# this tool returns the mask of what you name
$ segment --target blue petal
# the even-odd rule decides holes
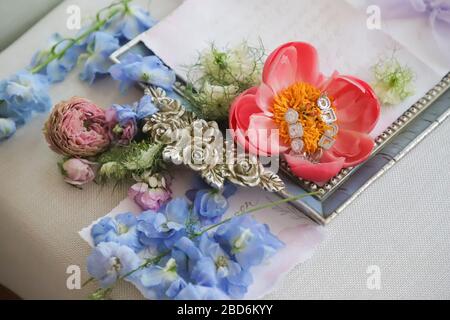
[[[23,124],[30,118],[33,111],[40,112],[47,111],[51,106],[51,101],[48,92],[48,82],[47,77],[39,74],[32,74],[27,71],[19,71],[19,72],[5,80],[0,81],[0,99],[5,101],[0,106],[0,117],[11,118],[16,124],[20,125]]]
[[[127,226],[128,227],[134,226],[137,224],[137,220],[135,215],[129,212],[127,213],[123,213],[116,216],[115,219],[118,222]]]
[[[141,279],[142,284],[147,287],[151,287],[159,285],[163,280],[165,276],[165,272],[164,271],[161,267],[157,266],[153,266],[153,267],[148,268],[148,270],[142,274]]]
[[[100,243],[105,241],[106,235],[107,233],[111,231],[111,230],[115,232],[116,231],[115,224],[112,218],[108,217],[106,217],[102,219],[91,228],[91,235],[93,239],[95,245],[97,245]]]
[[[137,20],[146,28],[150,28],[156,24],[156,22],[150,15],[148,11],[138,6],[134,5],[132,6],[131,6],[130,10]]]
[[[77,64],[78,60],[80,56],[86,49],[84,46],[75,45],[67,51],[65,55],[59,61],[60,63],[68,72],[74,69],[74,68]]]
[[[115,254],[119,259],[121,264],[120,275],[120,276],[124,276],[132,271],[136,270],[137,269],[141,266],[141,260],[137,255],[131,248],[127,246],[121,245],[116,249]]]
[[[174,246],[186,254],[186,256],[193,260],[197,260],[201,257],[201,253],[192,240],[186,237],[183,237],[176,242]]]
[[[141,55],[131,52],[129,52],[122,56],[121,55],[120,61],[125,65],[126,65],[137,62],[141,62],[143,61],[143,57]]]
[[[220,244],[225,251],[234,257],[239,264],[245,269],[261,264],[266,259],[270,257],[285,245],[276,237],[271,233],[267,225],[259,223],[250,216],[246,215],[234,218],[228,223],[223,225],[216,230],[214,237]],[[241,243],[239,245],[239,249],[235,247],[237,239],[241,239]],[[241,238],[244,232],[248,234],[245,238]]]
[[[130,78],[136,79],[137,81],[141,81],[146,83],[160,87],[166,90],[172,90],[172,87],[176,79],[175,73],[171,70],[166,67],[160,67],[154,68],[147,65],[143,65],[142,68],[133,70],[131,74],[130,73]]]
[[[228,300],[229,298],[224,292],[217,288],[214,288],[196,285],[188,284],[175,298],[175,300]]]
[[[153,104],[152,99],[152,97],[148,95],[144,95],[139,102],[136,109],[137,119],[140,120],[149,117],[159,111],[157,107]]]
[[[94,37],[95,37],[94,51],[98,53],[101,53],[105,55],[109,55],[120,47],[118,39],[107,33],[103,32],[96,32]]]
[[[152,19],[147,11],[137,6],[131,5],[128,11],[124,14],[119,15],[112,19],[107,26],[107,31],[116,35],[117,36],[123,36],[126,40],[131,40],[141,33],[147,30],[155,24],[155,21]]]
[[[91,85],[95,79],[96,73],[102,74],[106,74],[111,66],[112,63],[109,58],[110,55],[119,48],[119,41],[111,35],[104,32],[97,32],[91,37],[91,42],[90,46],[94,46],[93,52],[86,61],[84,68],[80,76],[81,79],[88,82]]]
[[[145,32],[147,29],[140,24],[137,20],[130,16],[126,16],[124,19],[122,26],[122,34],[127,40],[131,40],[143,32]]]
[[[179,278],[172,282],[172,283],[169,287],[165,293],[165,294],[168,298],[172,299],[179,294],[179,292],[187,286],[187,284],[185,280],[181,278]]]
[[[96,279],[97,279],[102,287],[110,287],[119,277],[125,275],[131,271],[137,269],[140,264],[140,258],[129,248],[125,246],[119,246],[118,244],[110,242],[102,242],[95,248],[87,260],[87,268],[89,273]],[[120,273],[116,272],[112,264],[116,259],[113,258],[117,258],[121,266]]]
[[[187,220],[189,212],[188,211],[188,204],[186,200],[182,198],[176,198],[167,203],[165,213],[168,221],[176,222],[177,223],[181,224],[185,224]]]
[[[68,71],[67,69],[62,66],[58,60],[54,60],[48,64],[46,70],[47,75],[49,80],[51,83],[55,83],[63,81],[67,75]]]
[[[213,287],[217,285],[218,281],[216,274],[216,267],[215,263],[212,259],[208,257],[204,257],[199,260],[196,264],[192,271],[191,276],[192,279],[196,284]]]
[[[124,105],[125,106],[117,105],[113,105],[116,111],[117,119],[120,125],[123,126],[127,125],[130,121],[134,121],[135,122],[137,117],[135,112],[130,106]]]

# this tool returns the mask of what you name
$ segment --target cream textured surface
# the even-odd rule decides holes
[[[409,298],[450,298],[450,184],[450,121],[446,121],[396,165],[370,187],[337,218],[328,227],[328,236],[310,260],[294,269],[267,298],[275,299],[346,298],[350,299]],[[85,261],[90,249],[76,232],[111,210],[126,196],[126,188],[116,189],[91,185],[81,191],[68,186],[62,181],[56,166],[57,156],[47,149],[41,130],[45,117],[41,115],[19,130],[14,138],[0,145],[0,282],[25,298],[83,298],[95,288],[90,286],[83,290],[69,291],[66,287],[66,268],[73,263],[80,266],[86,279]],[[66,1],[0,55],[1,79],[26,65],[35,49],[47,40],[50,30],[65,33],[65,9],[70,2],[80,4],[83,15],[90,15],[110,1],[106,0]],[[75,95],[85,96],[105,107],[114,102],[131,102],[139,98],[139,90],[131,91],[126,97],[120,97],[114,82],[108,79],[101,80],[91,88],[80,82],[74,72],[66,81],[52,88],[53,101],[57,101]],[[152,0],[150,8],[156,17],[162,18],[182,1]],[[379,266],[381,273],[381,290],[369,290],[366,285],[368,275],[365,270],[372,265]],[[114,293],[115,298],[138,298],[139,294],[130,284],[121,284]],[[147,6],[148,1],[137,1]]]

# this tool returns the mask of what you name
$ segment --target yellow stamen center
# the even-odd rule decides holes
[[[290,144],[291,140],[289,133],[289,125],[285,119],[285,115],[289,108],[291,108],[298,112],[299,116],[298,122],[303,126],[303,133],[304,151],[309,154],[313,154],[319,148],[318,143],[325,131],[332,128],[322,120],[320,108],[317,105],[317,100],[321,95],[321,91],[317,88],[307,83],[298,82],[280,91],[275,97],[272,105],[274,117],[274,122],[278,125],[281,139],[285,144]]]

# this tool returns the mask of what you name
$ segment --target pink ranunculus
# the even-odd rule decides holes
[[[104,151],[108,148],[110,141],[107,130],[104,110],[84,98],[74,97],[67,101],[63,101],[57,104],[52,111],[44,127],[44,135],[52,150],[62,155],[78,157],[87,157],[96,155]]]
[[[342,168],[354,166],[369,158],[374,146],[374,141],[368,134],[374,127],[378,120],[380,112],[380,104],[371,87],[365,82],[352,76],[338,75],[334,73],[328,80],[319,70],[318,56],[315,48],[307,43],[292,42],[281,46],[270,55],[265,63],[261,85],[243,92],[233,103],[230,109],[229,125],[233,132],[235,139],[250,152],[260,155],[272,155],[283,154],[293,173],[299,177],[319,183],[326,182],[336,175]],[[337,117],[338,133],[334,136],[335,142],[317,161],[313,162],[306,157],[292,152],[289,138],[286,134],[283,111],[292,108],[304,108],[305,103],[311,107],[310,100],[316,109],[317,95],[325,94],[329,97]],[[301,120],[305,130],[310,130],[314,125],[308,127],[308,119]],[[314,139],[308,139],[309,147],[314,148]],[[309,136],[318,139],[316,132],[310,132]],[[303,109],[297,109],[301,118]]]
[[[65,178],[64,179],[66,182],[72,185],[79,186],[86,184],[94,180],[95,174],[93,167],[95,163],[88,161],[84,159],[73,158],[66,161],[62,164],[62,170],[63,168]]]
[[[128,196],[135,201],[135,203],[139,205],[140,209],[147,210],[157,211],[163,205],[171,199],[172,192],[169,188],[156,187],[158,188],[151,188],[145,183],[137,183],[130,187],[128,192]]]

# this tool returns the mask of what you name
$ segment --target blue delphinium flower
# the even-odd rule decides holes
[[[78,59],[81,54],[85,50],[85,46],[79,45],[74,45],[68,49],[60,59],[54,59],[39,73],[47,75],[49,81],[52,83],[63,81],[69,72],[76,66]],[[71,40],[65,40],[60,34],[56,33],[51,36],[45,49],[38,51],[33,57],[30,67],[32,69],[45,61],[53,51],[55,54],[59,54],[69,45]]]
[[[87,260],[87,268],[90,275],[94,278],[99,281],[101,287],[106,288],[114,284],[118,279],[118,278],[126,275],[140,266],[141,260],[132,249],[127,246],[122,246],[114,242],[102,242],[95,247]]]
[[[14,121],[10,119],[8,119],[0,118],[0,142],[7,139],[12,136],[15,132],[16,130],[16,126]]]
[[[244,269],[223,250],[217,242],[213,241],[207,234],[203,234],[199,239],[198,246],[202,256],[197,262],[193,268],[191,274],[191,278],[194,283],[200,285],[218,287],[232,298],[237,299],[243,297],[247,291],[248,286],[252,283],[252,277],[249,271]]]
[[[126,40],[131,40],[135,38],[135,37],[151,28],[156,22],[152,18],[149,13],[149,12],[138,6],[134,5],[127,5],[125,10],[111,19],[106,28],[106,31],[113,34],[116,37],[124,38]]]
[[[285,246],[279,239],[270,232],[269,228],[266,224],[262,224],[258,222],[249,215],[245,215],[234,218],[229,222],[219,227],[214,234],[215,239],[227,253],[231,255],[244,269],[260,264],[268,258],[275,254],[277,250]]]
[[[129,88],[137,82],[142,82],[148,84],[157,86],[167,90],[172,90],[172,87],[175,81],[175,73],[162,63],[162,62],[157,56],[150,56],[142,57],[140,54],[128,53],[122,58],[120,63],[112,66],[109,70],[112,77],[116,80],[120,81],[119,89],[123,94]]]
[[[137,229],[140,242],[145,245],[159,248],[160,251],[166,250],[172,247],[175,242],[186,234],[186,225],[189,219],[189,215],[188,204],[186,200],[179,198],[172,200],[166,204],[164,213],[159,212],[147,211],[143,212],[138,218],[138,222]]]
[[[229,300],[229,298],[224,292],[217,288],[191,284],[189,284],[181,290],[175,298],[175,300]]]
[[[178,272],[182,277],[186,279],[190,279],[191,272],[195,265],[203,256],[198,247],[196,243],[187,237],[181,237],[174,245],[172,249],[171,256],[176,260],[178,267]]]
[[[194,202],[194,211],[198,216],[200,222],[204,226],[217,223],[220,221],[223,215],[227,211],[229,204],[226,198],[216,190],[209,190],[205,189],[197,192]]]
[[[131,107],[127,105],[123,105],[123,106],[115,104],[113,107],[116,111],[117,121],[118,121],[120,125],[125,126],[131,121],[136,123],[137,116],[135,110]]]
[[[9,118],[13,120],[18,125],[24,124],[31,116],[33,112],[44,112],[50,109],[51,105],[51,100],[48,93],[48,81],[45,76],[38,74],[33,74],[27,71],[21,71],[7,79],[0,81],[0,117]]]
[[[86,59],[83,69],[80,75],[81,79],[91,84],[93,83],[95,79],[97,74],[107,74],[110,67],[112,63],[109,58],[110,55],[120,47],[119,42],[115,37],[108,33],[99,31],[100,32],[96,32],[89,37],[87,49],[87,54],[81,56]]]
[[[144,288],[144,293],[147,298],[154,299],[160,299],[173,298],[187,285],[184,279],[177,274],[177,263],[175,259],[169,257],[169,258],[162,260],[160,264],[151,266],[140,271],[133,277],[133,281],[137,282],[138,285]]]
[[[144,95],[140,100],[140,101],[135,103],[133,106],[136,111],[136,115],[138,120],[141,120],[145,118],[149,117],[159,111],[159,110],[154,104],[152,100],[152,97],[148,95]]]
[[[245,270],[224,251],[217,242],[216,242],[205,233],[193,241],[186,237],[179,239],[174,245],[172,252],[172,257],[176,260],[178,267],[178,273],[187,281],[197,285],[219,288],[233,298],[242,298],[247,291],[248,286],[252,283],[252,278],[248,270]]]
[[[195,187],[198,189],[193,189],[186,192],[186,196],[192,201],[194,205],[193,209],[199,220],[203,226],[219,223],[229,206],[227,199],[235,193],[237,189],[232,183],[225,183],[223,190],[218,190],[211,188],[202,181],[197,183]]]
[[[131,213],[124,213],[118,215],[113,218],[109,217],[105,217],[92,227],[91,231],[91,235],[94,241],[94,244],[97,245],[102,242],[113,242],[130,247],[136,252],[139,252],[143,247],[141,243],[139,242],[136,228],[137,220],[135,216]]]

